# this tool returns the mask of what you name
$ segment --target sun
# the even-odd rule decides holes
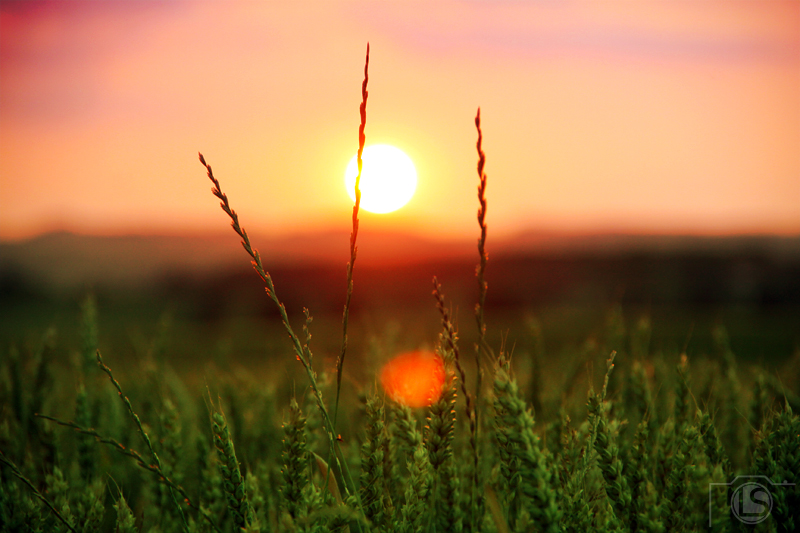
[[[393,146],[380,144],[368,146],[364,149],[362,157],[362,175],[360,180],[361,200],[360,208],[375,213],[388,213],[396,210],[407,204],[414,194],[417,183],[417,175],[415,167],[410,158],[401,150]],[[345,185],[350,198],[355,202],[355,182],[358,172],[356,156],[353,156],[345,171]]]

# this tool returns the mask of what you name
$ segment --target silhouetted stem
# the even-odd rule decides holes
[[[365,143],[366,107],[368,95],[367,87],[368,81],[369,51],[369,44],[368,42],[364,70],[364,79],[362,83],[362,101],[360,105],[359,145],[357,153],[357,162],[358,172],[355,183],[355,201],[352,214],[352,230],[350,240],[350,260],[347,266],[347,287],[346,300],[343,313],[342,330],[342,341],[341,350],[337,362],[337,388],[334,409],[334,427],[337,422],[343,364],[346,353],[348,340],[347,333],[349,317],[349,311],[353,289],[353,269],[357,254],[357,248],[356,244],[359,225],[358,213],[360,208],[361,194],[360,185],[363,163],[362,157]]]

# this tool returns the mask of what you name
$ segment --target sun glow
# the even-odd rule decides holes
[[[360,183],[361,197],[360,208],[375,213],[388,213],[403,207],[412,197],[415,191],[417,183],[417,174],[413,162],[404,152],[397,148],[389,145],[373,145],[365,148],[362,157],[363,163]],[[355,202],[355,182],[358,172],[357,157],[353,156],[345,171],[345,181],[346,189],[351,199]]]
[[[444,365],[442,361],[435,353],[423,351],[414,351],[399,354],[386,363],[381,370],[381,383],[387,394],[395,400],[411,407],[423,407],[429,405],[434,401],[438,400],[445,377]]]

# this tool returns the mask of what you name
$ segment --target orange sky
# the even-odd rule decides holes
[[[249,231],[269,234],[348,227],[351,205],[343,184],[343,172],[357,145],[358,108],[366,42],[371,42],[367,143],[392,143],[407,152],[417,165],[420,186],[410,204],[394,215],[362,215],[362,224],[411,230],[434,236],[476,236],[475,112],[481,106],[487,163],[490,231],[507,235],[524,230],[800,234],[800,3],[771,1],[691,2],[121,2],[3,2],[0,25],[0,239],[16,239],[59,228],[99,234],[223,230],[227,225],[195,154],[202,150]]]

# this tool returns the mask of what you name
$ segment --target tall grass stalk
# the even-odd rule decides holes
[[[508,449],[507,458],[513,458],[514,462],[505,466],[513,473],[518,472],[521,487],[524,497],[523,506],[539,531],[550,533],[560,532],[561,510],[559,506],[549,460],[542,451],[539,438],[534,432],[534,420],[521,395],[516,382],[510,375],[509,365],[505,363],[499,365],[495,372],[493,388],[494,392],[495,424],[499,443]]]
[[[442,320],[443,332],[443,339],[446,345],[446,349],[453,354],[453,361],[460,378],[460,386],[465,398],[465,409],[470,430],[469,443],[472,459],[469,475],[469,484],[467,491],[469,518],[468,527],[470,532],[478,529],[478,524],[484,508],[481,486],[482,482],[480,470],[480,453],[479,449],[477,415],[474,400],[466,385],[466,374],[461,363],[457,340],[458,338],[456,330],[450,317],[450,313],[445,305],[444,298],[438,279],[434,275],[433,282],[434,286],[433,293]]]
[[[571,533],[588,531],[592,525],[594,517],[594,510],[592,509],[586,481],[588,469],[584,467],[583,458],[587,453],[587,446],[583,444],[581,437],[576,429],[572,428],[570,424],[570,418],[562,408],[561,450],[557,456],[559,465],[558,473],[560,477],[561,494],[562,522],[564,530]]]
[[[364,70],[364,79],[362,83],[362,100],[360,106],[360,121],[358,139],[357,164],[358,171],[355,183],[355,201],[352,213],[352,230],[350,238],[350,260],[347,265],[347,290],[342,322],[342,341],[341,350],[337,362],[337,389],[334,410],[334,428],[337,420],[340,395],[343,364],[347,348],[347,333],[349,317],[349,311],[353,289],[353,271],[357,253],[356,245],[359,226],[358,214],[360,209],[361,195],[360,184],[363,162],[362,158],[365,142],[366,108],[368,93],[367,89],[369,60],[369,42],[367,46]]]
[[[194,504],[187,493],[184,488],[174,482],[164,471],[159,464],[145,460],[141,453],[132,448],[125,446],[115,439],[104,436],[98,433],[95,429],[84,427],[72,421],[64,421],[57,418],[42,414],[36,414],[37,417],[54,422],[62,426],[71,428],[83,435],[94,437],[97,442],[108,445],[119,453],[133,459],[139,467],[156,475],[159,481],[168,486],[171,491],[180,495],[183,500],[188,506],[198,509],[201,515],[214,529],[217,533],[221,532],[212,518],[207,511],[203,508]]]
[[[392,408],[394,413],[393,422],[394,430],[391,436],[400,442],[398,446],[398,457],[403,458],[407,468],[408,475],[402,489],[402,498],[393,504],[398,510],[396,524],[400,533],[415,533],[421,530],[422,525],[426,517],[426,506],[431,480],[429,459],[423,441],[423,436],[418,429],[416,420],[410,407],[401,403],[393,403]]]
[[[359,129],[358,171],[355,189],[356,199],[352,214],[353,228],[350,241],[351,258],[347,268],[347,293],[343,316],[343,332],[342,347],[337,363],[337,389],[333,421],[329,415],[316,380],[316,374],[311,364],[311,352],[307,342],[304,346],[292,329],[284,304],[278,299],[271,276],[265,271],[260,254],[252,246],[245,230],[239,223],[238,216],[230,206],[227,196],[221,191],[219,182],[214,176],[211,166],[207,164],[202,154],[198,154],[200,161],[207,170],[207,175],[214,185],[211,192],[221,200],[221,207],[231,220],[234,231],[241,237],[243,246],[252,259],[252,264],[264,283],[269,296],[278,307],[285,328],[290,337],[297,358],[306,370],[319,408],[324,419],[330,450],[335,466],[335,474],[348,495],[352,494],[358,497],[353,481],[337,440],[335,427],[341,387],[342,367],[347,346],[347,329],[353,285],[353,268],[357,251],[356,243],[358,230],[358,214],[360,206],[360,178],[363,164],[362,157],[365,141],[366,110],[369,56],[369,43],[367,48],[364,72],[365,76],[362,85],[362,101],[360,107],[361,122]],[[310,321],[310,315],[306,312],[306,327]],[[358,523],[352,523],[355,529],[360,530]],[[311,337],[306,333],[307,340]]]
[[[404,501],[399,514],[399,519],[395,522],[401,533],[416,533],[422,530],[423,524],[428,515],[427,499],[430,488],[430,465],[428,457],[421,440],[415,446],[411,459],[408,463],[409,476],[405,486]]]
[[[371,523],[374,531],[388,531],[392,522],[391,517],[387,512],[391,504],[386,501],[388,494],[384,474],[385,448],[386,436],[384,420],[384,408],[379,399],[374,395],[370,395],[367,399],[366,405],[365,438],[361,448],[361,468],[360,485],[361,497],[365,514]]]
[[[220,206],[232,221],[232,228],[241,238],[244,249],[252,259],[252,265],[265,284],[267,294],[277,306],[281,316],[284,327],[290,337],[297,360],[301,362],[306,372],[319,409],[323,417],[325,430],[335,467],[334,474],[347,495],[357,494],[347,463],[343,458],[340,447],[336,439],[333,421],[330,417],[317,382],[316,373],[310,363],[310,348],[304,345],[291,326],[285,306],[277,296],[272,278],[268,272],[264,269],[261,257],[257,249],[253,248],[246,230],[240,225],[237,213],[231,208],[227,197],[221,190],[220,182],[214,176],[212,168],[205,160],[202,154],[198,154],[200,161],[207,170],[207,175],[214,185],[212,192],[221,202]],[[354,524],[356,530],[360,531],[359,524]]]
[[[36,487],[19,469],[14,462],[9,459],[0,450],[0,462],[9,468],[13,474],[29,488],[39,500],[43,502],[58,519],[61,522],[73,533],[78,533],[72,525]]]
[[[778,533],[800,530],[800,516],[797,516],[800,505],[800,437],[800,419],[793,411],[787,401],[782,409],[770,412],[756,433],[755,454],[753,473],[765,475],[772,480],[780,480],[784,485],[774,491],[774,505],[772,512],[776,522]]]
[[[475,348],[476,366],[476,405],[480,407],[482,395],[483,366],[481,362],[481,352],[486,360],[495,361],[493,350],[486,340],[485,305],[488,285],[485,279],[485,274],[488,257],[486,250],[487,229],[486,220],[487,206],[486,195],[487,177],[484,171],[486,159],[485,154],[482,149],[482,134],[480,116],[480,108],[478,108],[475,120],[475,124],[478,136],[476,147],[478,155],[477,171],[479,179],[478,194],[479,208],[477,214],[477,218],[480,230],[480,236],[478,240],[479,263],[476,272],[479,291],[478,300],[475,309],[475,314],[478,331],[478,342]],[[476,429],[480,427],[480,413],[476,409],[475,416]]]
[[[127,408],[129,413],[134,421],[139,432],[142,438],[146,444],[153,460],[159,471],[163,471],[162,465],[158,455],[152,445],[149,435],[145,430],[128,397],[124,394],[118,381],[115,379],[111,370],[103,361],[100,351],[98,349],[95,356],[99,367],[108,375],[111,382],[117,391],[120,398],[124,403]],[[174,488],[169,488],[172,500],[178,512],[184,531],[188,532],[188,524],[183,509],[178,500]]]
[[[227,423],[224,417],[220,406],[215,406],[209,397],[211,404],[211,421],[214,444],[218,455],[219,469],[223,479],[223,485],[229,509],[233,517],[236,528],[241,529],[249,527],[252,520],[252,514],[243,478],[230,435]]]
[[[463,526],[463,517],[460,505],[460,486],[454,462],[453,440],[455,436],[457,387],[453,352],[446,345],[445,340],[441,339],[437,349],[444,365],[444,377],[438,397],[429,406],[424,438],[432,475],[431,489],[433,516],[436,531],[460,531]]]
[[[290,401],[289,419],[283,426],[284,433],[281,472],[283,483],[281,490],[286,511],[295,521],[308,515],[308,509],[303,505],[304,497],[309,481],[309,453],[306,441],[306,421],[294,396]]]
[[[478,193],[479,206],[477,217],[480,230],[480,236],[478,240],[479,263],[476,272],[479,291],[478,302],[475,308],[475,314],[478,330],[479,339],[476,348],[477,352],[483,352],[486,358],[494,359],[493,350],[486,340],[485,305],[488,285],[485,279],[485,272],[488,260],[486,249],[487,228],[486,221],[487,206],[486,195],[487,177],[484,171],[486,159],[485,154],[482,149],[482,135],[480,115],[480,108],[478,108],[475,120],[478,137],[476,144],[478,156],[477,170],[479,178]],[[480,363],[480,356],[477,360],[479,371],[482,367]],[[482,378],[479,372],[478,379]]]
[[[461,381],[461,387],[465,397],[466,411],[470,429],[470,436],[469,440],[473,458],[468,495],[470,517],[468,527],[470,531],[480,529],[479,522],[484,513],[484,503],[483,494],[480,488],[482,484],[480,469],[479,431],[480,425],[479,408],[482,396],[483,365],[481,364],[482,356],[487,359],[494,360],[493,351],[486,340],[485,307],[486,295],[488,286],[485,280],[485,271],[488,258],[486,251],[487,226],[485,221],[487,206],[485,193],[487,180],[484,170],[485,155],[482,149],[482,132],[480,122],[480,108],[478,108],[475,120],[478,137],[476,144],[478,155],[477,171],[479,178],[478,194],[479,206],[477,217],[481,235],[478,240],[479,263],[476,270],[476,275],[479,288],[478,301],[475,307],[475,314],[478,331],[478,341],[475,346],[476,378],[476,391],[474,399],[466,387],[466,376],[461,363],[457,343],[457,334],[444,304],[444,299],[437,278],[433,278],[434,288],[433,293],[437,301],[437,307],[441,315],[448,349],[452,352]]]
[[[664,531],[664,525],[661,519],[661,507],[664,503],[658,501],[658,495],[652,482],[648,475],[651,470],[650,466],[649,441],[649,422],[646,418],[638,424],[630,453],[629,473],[627,477],[629,481],[631,498],[631,506],[628,510],[630,529],[634,531],[641,531],[649,533],[660,533]]]
[[[119,533],[136,533],[135,518],[127,502],[121,493],[118,499],[113,506],[116,512],[116,516],[115,531]]]
[[[494,360],[494,352],[486,340],[485,305],[488,285],[485,279],[485,274],[488,257],[486,250],[487,229],[486,220],[487,207],[486,194],[487,179],[484,169],[486,159],[482,147],[482,134],[480,118],[480,108],[478,108],[475,119],[475,124],[478,136],[476,143],[476,148],[478,156],[477,171],[479,179],[478,194],[479,208],[477,214],[477,219],[480,230],[480,236],[478,240],[479,263],[476,272],[479,291],[475,312],[478,334],[478,342],[475,347],[476,377],[475,406],[474,413],[470,419],[471,439],[470,443],[474,451],[474,476],[470,493],[471,497],[470,513],[472,513],[470,526],[473,530],[481,527],[477,522],[484,513],[484,502],[480,464],[480,452],[479,448],[481,420],[480,413],[480,406],[482,402],[483,386],[483,376],[482,353],[484,360]]]
[[[618,525],[630,521],[629,515],[632,510],[632,495],[627,479],[623,471],[623,464],[620,458],[620,451],[618,443],[618,436],[614,433],[611,421],[608,415],[609,406],[605,400],[608,379],[614,366],[613,361],[615,355],[614,351],[608,362],[608,369],[602,395],[590,394],[588,404],[588,411],[594,421],[595,433],[595,449],[598,455],[598,462],[604,481],[605,490],[616,516]]]

